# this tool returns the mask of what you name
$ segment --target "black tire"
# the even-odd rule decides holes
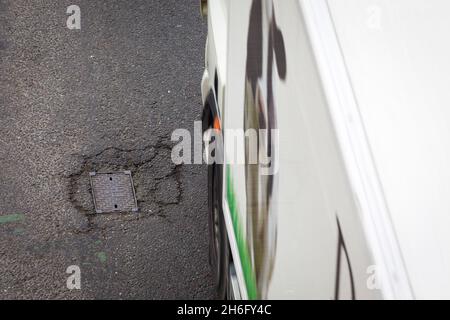
[[[210,244],[210,262],[214,278],[216,283],[217,295],[217,299],[225,300],[227,296],[228,284],[229,259],[230,259],[229,253],[230,251],[225,222],[222,207],[222,165],[217,164],[208,165],[208,202],[209,218]]]

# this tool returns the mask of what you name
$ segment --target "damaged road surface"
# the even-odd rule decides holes
[[[206,167],[197,165],[179,167],[171,162],[171,132],[178,128],[191,128],[201,115],[199,84],[202,75],[205,24],[200,17],[197,0],[135,1],[77,1],[81,11],[81,30],[69,30],[66,26],[66,9],[72,2],[56,0],[46,1],[0,0],[0,162],[0,299],[34,298],[45,299],[205,299],[215,298],[213,281],[208,263]],[[115,212],[96,215],[89,176],[91,172],[120,172],[131,171],[138,212]],[[67,288],[70,266],[78,266],[81,273],[81,289]]]

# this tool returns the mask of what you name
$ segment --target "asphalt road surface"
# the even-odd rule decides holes
[[[177,128],[193,130],[193,122],[201,117],[200,79],[202,74],[206,25],[199,13],[198,0],[0,0],[0,299],[117,299],[214,299],[214,287],[208,262],[206,168],[200,165],[176,166],[171,161],[171,132]],[[89,171],[132,170],[140,213],[95,214],[89,187]],[[66,25],[68,5],[77,4],[81,10],[81,30],[69,30]],[[81,290],[69,290],[66,285],[67,278],[66,269],[72,265],[79,266],[81,271]]]

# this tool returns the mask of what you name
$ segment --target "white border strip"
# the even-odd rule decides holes
[[[327,0],[299,0],[303,13],[311,44],[316,60],[319,73],[321,77],[324,91],[329,105],[330,115],[335,129],[350,182],[352,188],[360,205],[360,213],[363,226],[374,259],[377,265],[377,278],[384,299],[410,299],[414,297],[409,281],[383,192],[359,111],[352,86],[337,37],[329,9]],[[351,123],[348,119],[352,119]]]
[[[228,168],[224,164],[223,169],[222,207],[226,225],[228,236],[230,246],[238,282],[241,294],[241,300],[248,300],[248,293],[238,247],[236,236],[234,229],[227,197],[227,172]],[[225,62],[224,73],[220,75],[228,82],[230,77],[228,70],[229,66],[228,64],[230,52],[230,44],[232,40],[230,34],[232,5],[236,5],[237,2],[227,2],[227,17],[225,17],[227,23],[225,27],[226,37],[226,59],[217,63]],[[225,90],[228,91],[229,89],[228,83],[225,83]],[[229,93],[224,92],[225,96]],[[224,104],[221,111],[225,108]],[[226,128],[224,124],[222,128]]]

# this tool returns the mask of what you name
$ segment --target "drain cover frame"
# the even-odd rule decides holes
[[[138,208],[135,190],[131,172],[127,170],[126,171],[110,172],[90,172],[89,175],[92,195],[95,209],[95,213],[99,214],[104,213],[127,212],[137,212]]]

